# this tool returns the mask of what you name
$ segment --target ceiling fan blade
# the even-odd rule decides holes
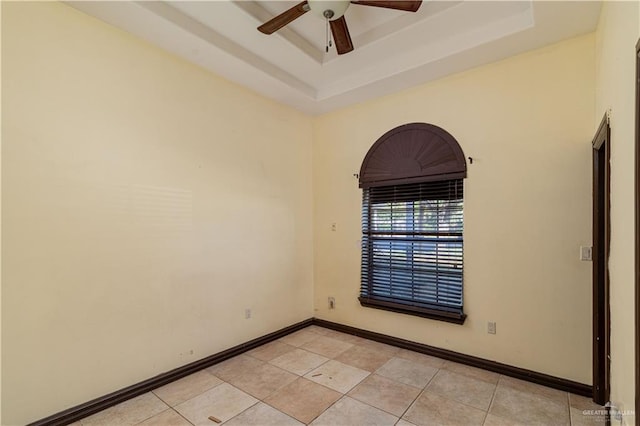
[[[330,21],[330,25],[332,32],[337,52],[340,55],[348,53],[354,49],[353,45],[344,15],[338,19]]]
[[[301,16],[306,13],[309,9],[308,5],[306,0],[302,2],[284,12],[258,27],[259,31],[265,34],[271,34],[275,32]]]
[[[420,0],[415,1],[377,0],[352,0],[350,3],[359,5],[379,7],[384,8],[400,10],[404,11],[415,12],[421,7],[422,1]]]

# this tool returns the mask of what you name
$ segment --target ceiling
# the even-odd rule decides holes
[[[344,55],[337,55],[334,48],[325,54],[326,23],[310,12],[272,35],[264,35],[255,28],[299,2],[287,1],[83,1],[66,3],[75,8],[125,30],[228,79],[309,114],[320,114],[355,103],[401,90],[445,76],[595,30],[601,7],[601,1],[425,1],[416,13],[351,4],[345,15],[356,50]]]

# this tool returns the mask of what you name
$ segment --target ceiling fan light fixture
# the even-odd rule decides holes
[[[311,12],[320,17],[332,21],[338,19],[343,16],[350,4],[350,0],[308,0],[308,4]]]

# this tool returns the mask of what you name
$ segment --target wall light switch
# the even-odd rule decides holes
[[[591,261],[592,259],[592,247],[590,246],[581,246],[580,249],[580,260],[583,261]]]

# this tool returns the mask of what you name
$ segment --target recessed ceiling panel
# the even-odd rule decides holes
[[[134,34],[205,68],[269,97],[309,113],[320,113],[413,86],[447,75],[595,30],[600,12],[600,1],[425,1],[416,13],[351,4],[345,14],[355,49],[346,55],[337,55],[334,49],[325,54],[326,22],[309,12],[270,36],[257,31],[258,26],[298,3],[294,1],[216,1],[70,2],[69,5]]]

